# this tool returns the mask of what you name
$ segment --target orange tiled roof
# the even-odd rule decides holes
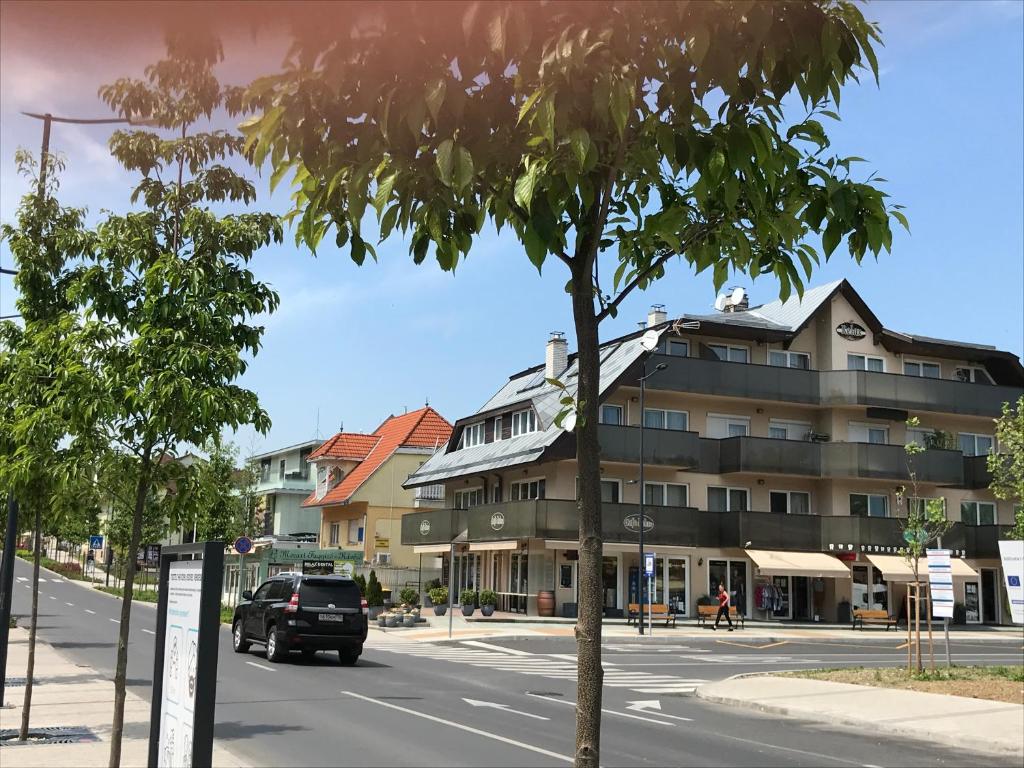
[[[332,489],[321,499],[317,500],[315,492],[303,502],[303,506],[323,506],[342,503],[348,500],[375,471],[402,446],[425,448],[439,447],[449,439],[452,431],[452,425],[433,409],[428,406],[400,416],[391,416],[382,423],[372,435],[348,435],[341,433],[328,441],[309,458],[314,459],[319,454],[331,455],[325,449],[340,438],[351,436],[376,440],[363,459],[342,481],[339,485]]]
[[[367,456],[379,440],[379,436],[356,433],[349,433],[341,432],[330,438],[309,456],[307,460],[313,460],[323,457],[336,458],[361,461]]]

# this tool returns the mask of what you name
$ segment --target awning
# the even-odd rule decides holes
[[[645,546],[645,551],[654,552],[657,556],[666,555],[682,555],[692,553],[695,547],[650,544]],[[603,554],[622,553],[639,553],[638,543],[603,542]],[[553,540],[547,539],[545,543],[545,549],[552,549],[579,550],[579,540]]]
[[[867,558],[873,565],[881,570],[886,581],[907,582],[913,581],[913,572],[909,563],[902,556],[867,554]],[[978,578],[978,574],[972,569],[960,558],[951,558],[951,572],[953,577],[970,578]],[[928,577],[927,559],[923,556],[919,562],[919,577],[923,583]]]
[[[495,541],[474,543],[470,543],[469,548],[470,551],[487,551],[514,550],[522,548],[520,544],[517,540],[502,540],[500,541]]]
[[[435,545],[416,545],[412,548],[415,554],[436,554],[449,553],[451,549],[451,544],[437,544]]]
[[[746,553],[758,567],[761,574],[766,576],[779,575],[788,575],[831,578],[850,578],[850,570],[840,561],[828,554],[820,552],[804,552],[753,550],[747,549]]]

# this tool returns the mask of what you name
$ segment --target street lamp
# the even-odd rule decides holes
[[[647,379],[667,367],[665,363],[659,363],[652,372],[647,373],[647,357],[642,360],[643,375],[639,378],[640,388],[639,489],[639,541],[638,596],[639,609],[638,614],[638,630],[640,635],[644,634],[643,620],[642,581],[643,576],[640,572],[640,568],[644,568],[645,562],[644,533],[645,526],[644,507],[645,498],[644,471],[645,466],[644,457],[644,422],[645,386]],[[659,341],[659,334],[655,331],[648,331],[641,337],[640,345],[648,354],[656,348]]]

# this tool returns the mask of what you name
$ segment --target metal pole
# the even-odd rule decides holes
[[[920,583],[915,582],[915,643],[916,665],[918,673],[922,670],[921,647],[920,624]]]
[[[645,564],[644,537],[644,497],[645,493],[644,480],[644,432],[645,384],[647,372],[645,359],[642,364],[643,368],[643,374],[640,380],[640,426],[639,449],[640,453],[639,460],[639,517],[638,521],[639,531],[639,561],[637,585],[638,589],[638,602],[639,614],[638,619],[639,635],[644,635],[642,590],[643,580],[642,570]]]
[[[930,668],[933,673],[935,670],[935,665],[932,626],[932,599],[929,580],[927,591],[926,609],[928,638],[928,643],[930,659]]]
[[[18,505],[13,493],[9,493],[7,520],[2,563],[0,563],[0,707],[4,706],[4,698],[9,637],[9,627],[13,596],[13,575],[17,533]]]
[[[454,540],[450,546],[449,579],[449,596],[448,603],[449,625],[449,639],[452,639],[452,628],[454,607],[453,596],[455,574],[454,561]]]
[[[422,586],[422,554],[420,554],[419,557],[418,585],[418,590],[420,605],[424,604],[423,603]]]
[[[237,598],[240,602],[241,598],[241,593],[245,590],[244,563],[244,554],[239,553],[239,588]]]
[[[949,617],[943,617],[943,623],[945,646],[946,663],[948,669],[952,666],[949,641]]]
[[[907,671],[909,676],[912,671],[912,628],[910,607],[911,601],[911,588],[909,582],[908,584],[906,597],[907,611]],[[873,603],[873,595],[871,599]],[[870,586],[873,588],[873,584]]]

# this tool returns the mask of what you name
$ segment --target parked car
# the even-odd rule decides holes
[[[273,577],[261,585],[254,594],[247,590],[235,610],[232,624],[233,648],[236,653],[246,653],[252,643],[264,644],[267,659],[272,662],[282,662],[291,651],[300,651],[309,659],[319,650],[337,651],[342,665],[354,665],[361,654],[368,630],[368,607],[356,583],[350,578],[332,575],[305,575],[297,573],[284,573]]]

